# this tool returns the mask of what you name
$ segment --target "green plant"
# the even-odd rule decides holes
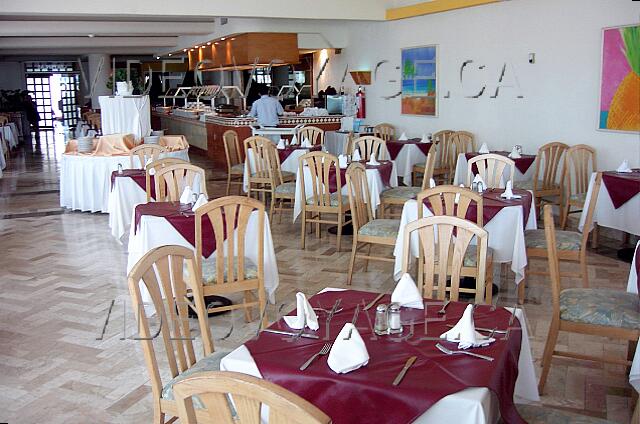
[[[143,90],[143,83],[140,75],[138,69],[134,68],[131,68],[130,73],[130,78],[134,89],[134,93],[140,94]],[[126,69],[116,69],[115,74],[116,78],[116,82],[127,82],[127,74]],[[113,72],[106,82],[106,87],[111,90],[113,89]]]

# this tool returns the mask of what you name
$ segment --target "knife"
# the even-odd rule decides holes
[[[304,338],[317,339],[319,339],[319,336],[314,334],[304,333],[301,334],[297,332],[284,331],[280,330],[270,329],[265,329],[261,332],[264,332],[282,335],[292,336],[296,336]]]
[[[404,377],[408,370],[413,364],[417,359],[417,356],[411,356],[406,362],[404,366],[393,381],[392,385],[397,386],[399,385]]]
[[[373,300],[363,308],[363,311],[367,311],[368,310],[376,304],[385,294],[386,293],[381,293]]]
[[[506,330],[500,330],[491,328],[475,327],[476,332],[477,331],[488,332],[492,332],[496,334],[504,334],[508,331]],[[450,328],[452,328],[455,326],[450,324],[449,324],[445,325]]]

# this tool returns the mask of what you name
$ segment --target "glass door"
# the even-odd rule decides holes
[[[51,95],[49,77],[50,79],[51,74],[39,73],[37,74],[27,74],[26,76],[27,88],[36,103],[40,119],[39,124],[40,128],[53,128],[53,112],[51,106]]]

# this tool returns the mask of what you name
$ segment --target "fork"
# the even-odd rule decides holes
[[[352,325],[356,326],[355,325],[357,321],[360,310],[360,306],[359,303],[356,307],[352,320]],[[342,339],[346,340],[350,340],[352,333],[353,327],[349,329],[348,335],[344,338]]]
[[[440,314],[444,314],[446,313],[446,309],[450,302],[450,300],[446,300],[442,307],[437,313]]]
[[[464,354],[466,355],[475,357],[489,361],[493,361],[495,359],[491,357],[462,350],[456,350],[456,351],[448,349],[439,343],[438,342],[435,346],[442,352],[448,355],[460,354]]]
[[[326,355],[329,351],[332,345],[332,343],[328,342],[330,343],[325,343],[321,350],[308,359],[299,369],[303,371],[310,366],[313,361],[320,356]]]

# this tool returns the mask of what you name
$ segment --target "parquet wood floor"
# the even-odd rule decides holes
[[[53,137],[44,137],[39,150],[30,148],[13,155],[0,182],[0,291],[0,422],[21,423],[134,423],[151,422],[151,408],[149,380],[138,341],[122,339],[123,328],[130,337],[134,328],[125,277],[126,249],[109,235],[107,215],[72,212],[60,209],[58,198],[58,159],[63,145]],[[309,236],[306,250],[299,250],[299,224],[292,224],[288,213],[280,224],[276,222],[272,227],[280,274],[277,304],[268,308],[271,320],[292,306],[296,290],[312,294],[327,286],[345,287],[351,239],[345,236],[343,252],[335,252],[335,237],[325,234],[321,240]],[[629,421],[633,399],[625,368],[565,359],[554,361],[542,404],[624,423]],[[547,334],[551,307],[549,283],[542,277],[533,277],[525,309],[528,317],[534,358],[538,367]],[[621,242],[605,239],[598,251],[589,253],[589,271],[592,286],[621,290],[625,288],[629,265],[611,257]],[[217,349],[232,349],[255,334],[257,322],[247,324],[239,314],[210,319]],[[593,353],[608,352],[626,356],[626,345],[608,339],[564,334],[559,338],[559,348]],[[353,282],[353,288],[390,291],[393,287],[390,264],[372,264],[367,273],[359,263]],[[212,172],[209,160],[192,155],[193,162],[208,168],[208,191],[217,197],[224,193],[224,172]],[[513,305],[517,296],[511,285],[504,283],[500,296],[500,305]],[[103,339],[99,340],[112,300],[114,305]],[[535,262],[534,267],[545,268],[545,262]],[[221,341],[232,324],[233,333]],[[577,281],[567,280],[567,286],[576,285]]]

